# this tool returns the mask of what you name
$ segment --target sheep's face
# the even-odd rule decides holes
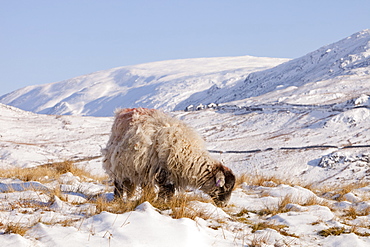
[[[226,206],[230,199],[232,191],[234,187],[235,183],[235,177],[231,170],[221,165],[216,168],[215,173],[212,177],[203,187],[203,191],[209,194],[216,204],[218,206]]]

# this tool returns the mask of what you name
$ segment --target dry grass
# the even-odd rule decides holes
[[[288,226],[280,224],[280,225],[273,224],[266,222],[258,222],[260,223],[256,223],[251,226],[252,230],[252,233],[254,233],[259,230],[270,229],[276,230],[278,232],[282,235],[284,236],[288,236],[298,238],[300,237],[296,235],[288,232],[286,229]]]
[[[167,202],[166,202],[162,205],[154,204],[155,207],[160,208],[164,206],[165,207],[161,209],[171,209],[172,213],[171,212],[171,217],[176,219],[183,218],[189,218],[194,220],[198,217],[203,219],[206,220],[210,218],[210,217],[209,213],[199,209],[194,209],[190,207],[189,208],[189,203],[193,201],[199,201],[209,203],[211,203],[211,200],[204,199],[204,198],[196,195],[190,194],[192,195],[186,194],[179,194]]]
[[[357,189],[365,187],[370,185],[370,181],[361,181],[357,183],[343,184],[337,184],[330,186],[312,186],[312,190],[315,190],[315,193],[325,197],[329,197],[329,199],[333,199],[337,201],[343,201],[346,194],[352,192]]]
[[[344,227],[330,227],[332,228],[325,229],[318,232],[318,235],[325,237],[332,236],[337,236],[343,234],[348,234],[353,233],[359,236],[364,237],[369,237],[370,235],[370,233],[362,233],[357,230],[357,227],[352,227],[348,229],[347,229]]]
[[[191,194],[180,193],[174,196],[169,200],[164,201],[156,198],[156,194],[150,193],[143,193],[142,197],[135,200],[127,200],[120,198],[116,198],[110,201],[103,197],[99,197],[95,200],[91,201],[96,207],[96,213],[98,214],[103,211],[106,211],[111,213],[120,214],[131,211],[135,210],[135,208],[144,202],[149,202],[152,206],[161,211],[169,211],[171,217],[175,219],[184,218],[196,219],[197,217],[205,219],[209,219],[209,215],[201,210],[195,210],[188,206],[191,201],[197,201],[210,202],[210,200],[207,200],[199,196]]]
[[[96,206],[96,212],[94,213],[98,214],[102,212],[102,211],[106,211],[111,213],[120,214],[134,210],[139,204],[139,202],[135,201],[126,201],[119,199],[117,199],[110,201],[103,197],[99,197],[95,200],[93,200],[90,202]]]
[[[243,174],[239,176],[237,176],[236,181],[235,187],[239,187],[241,184],[245,183],[249,185],[255,186],[274,187],[283,184],[289,185],[293,185],[293,182],[291,180],[274,176],[268,176],[256,174]]]
[[[252,240],[251,240],[249,245],[247,246],[250,247],[262,247],[267,245],[269,237],[270,236],[266,234],[264,235],[260,235],[254,234]],[[243,245],[244,247],[244,244]]]
[[[252,233],[254,233],[259,230],[263,230],[269,228],[269,229],[273,229],[279,231],[282,229],[288,227],[285,225],[276,225],[265,222],[258,222],[260,223],[256,223],[251,226],[252,230]]]
[[[276,206],[264,206],[266,207],[261,210],[253,212],[260,216],[276,215],[281,213],[285,213],[289,211],[290,211],[287,207],[288,203],[289,204],[297,203],[297,199],[295,199],[289,194],[284,197],[281,198]]]
[[[345,229],[344,227],[330,227],[332,228],[325,229],[318,232],[318,235],[326,237],[329,236],[337,236],[342,234],[347,233],[347,234],[351,232],[350,231]]]
[[[53,180],[59,179],[60,175],[70,172],[74,175],[79,177],[83,180],[93,180],[97,182],[101,182],[107,179],[107,176],[101,176],[93,175],[89,172],[85,170],[80,168],[72,161],[64,161],[62,162],[49,163],[47,164],[38,166],[31,168],[18,168],[18,167],[7,169],[0,169],[1,177],[6,178],[11,178],[15,179],[15,178],[19,179],[23,181],[32,181],[47,182]]]
[[[36,215],[33,220],[31,220],[26,224],[18,222],[12,222],[10,221],[4,224],[0,222],[0,228],[3,229],[4,233],[2,234],[18,234],[22,236],[25,236],[28,230],[32,228],[36,224],[40,223],[53,226],[56,225],[60,225],[64,227],[74,226],[76,222],[77,222],[81,219],[77,218],[59,219],[54,218],[50,219],[47,221],[41,219],[40,215],[38,219]]]
[[[350,207],[349,209],[345,211],[344,217],[347,217],[351,219],[356,219],[358,215],[356,209],[354,207]]]
[[[303,202],[300,204],[303,206],[322,205],[320,206],[330,206],[328,202],[321,198],[320,198],[317,196],[312,195]]]
[[[169,214],[173,219],[184,218],[189,218],[193,220],[197,218],[210,219],[210,214],[200,209],[193,208],[189,205],[192,201],[211,202],[198,195],[186,193],[181,193],[177,194],[170,200],[158,200],[156,194],[149,190],[144,189],[141,197],[134,200],[119,199],[109,200],[104,196],[98,196],[87,201],[87,202],[97,209],[90,213],[84,212],[83,218],[106,211],[111,213],[120,214],[132,211],[143,202],[147,201],[155,208],[162,213]],[[17,179],[24,181],[38,181],[43,183],[58,180],[62,174],[70,172],[75,176],[80,177],[82,181],[88,181],[101,182],[107,180],[107,176],[94,176],[71,161],[65,161],[42,165],[34,168],[24,168],[0,169],[2,177]],[[303,206],[318,205],[327,206],[329,200],[324,200],[317,196],[313,196],[305,199],[288,194],[280,199],[275,206],[268,206],[258,211],[253,212],[246,209],[241,209],[238,213],[232,214],[232,220],[237,221],[252,229],[252,233],[266,229],[271,229],[275,230],[284,236],[298,238],[300,237],[287,231],[288,226],[262,222],[256,223],[251,221],[248,214],[254,213],[266,220],[265,216],[275,215],[290,211],[288,204],[297,204]],[[294,186],[297,185],[286,179],[281,179],[273,176],[251,175],[244,174],[237,177],[236,188],[241,186],[244,183],[254,186],[275,187],[282,184]],[[315,190],[315,193],[322,196],[326,193],[338,194],[337,200],[342,200],[344,195],[356,189],[369,185],[369,183],[358,183],[332,187],[309,187],[310,190]],[[50,206],[56,196],[61,199],[65,198],[57,185],[55,190],[49,191],[50,201],[43,206],[30,201],[22,200],[14,204],[13,210],[20,210],[23,208],[38,208],[44,211],[50,210]],[[0,224],[0,228],[6,233],[12,233],[24,235],[31,226],[27,226],[17,223],[9,223],[7,224]],[[339,235],[353,232],[360,236],[368,236],[367,233],[360,233],[354,229],[337,228],[333,227],[317,232],[321,236]],[[355,220],[358,216],[369,215],[370,208],[364,212],[358,212],[354,207],[344,211],[344,217]],[[41,223],[53,225],[59,224],[63,226],[69,226],[75,224],[79,219],[72,219],[57,220]],[[266,236],[261,236],[261,234],[254,234],[255,238],[251,240],[250,246],[263,246],[266,242]],[[218,230],[218,225],[213,227]],[[317,221],[313,224],[320,224]]]
[[[247,185],[250,179],[249,176],[250,178],[250,176],[246,174],[241,174],[243,175],[236,176],[235,187],[236,188],[240,187],[243,183],[247,183]]]
[[[248,210],[244,208],[242,208],[239,212],[232,215],[232,216],[237,217],[241,217],[249,213],[249,210]]]
[[[28,230],[30,228],[19,223],[10,222],[4,226],[4,234],[18,234],[22,236],[24,236]]]
[[[350,219],[355,219],[359,216],[366,216],[370,214],[370,207],[369,207],[364,210],[360,212],[354,207],[350,207],[349,209],[345,210],[344,209],[344,214],[343,216]]]

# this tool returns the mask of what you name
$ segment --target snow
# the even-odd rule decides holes
[[[212,231],[196,224],[194,221],[185,218],[175,220],[168,216],[161,215],[148,203],[143,203],[134,211],[119,215],[106,212],[103,212],[84,221],[78,229],[71,227],[48,226],[44,224],[40,223],[33,228],[31,234],[40,241],[41,246],[119,246],[123,244],[130,246],[138,246],[142,247],[149,246],[210,246],[214,240],[212,237]],[[221,241],[215,246],[223,246]]]
[[[352,234],[348,234],[339,236],[331,236],[326,239],[327,240],[323,242],[324,246],[331,246],[342,247],[349,246],[364,247],[369,246],[370,242],[370,240],[365,238],[363,239],[359,239],[355,234],[351,233]]]
[[[364,30],[337,42],[323,47],[304,56],[288,61],[270,69],[255,72],[247,74],[245,78],[232,85],[223,87],[218,90],[207,90],[188,99],[187,102],[200,103],[198,102],[207,103],[211,102],[228,104],[232,101],[239,101],[239,104],[244,105],[257,104],[261,102],[281,102],[293,104],[320,104],[337,103],[347,99],[357,97],[369,91],[370,87],[370,72],[369,68],[370,50],[370,30]]]
[[[205,139],[211,154],[233,170],[236,175],[247,177],[233,192],[228,207],[220,208],[207,201],[191,200],[184,211],[199,212],[194,219],[173,217],[171,210],[157,207],[148,202],[140,202],[135,209],[122,213],[99,210],[98,199],[113,200],[113,185],[108,179],[100,180],[66,171],[57,178],[45,177],[38,181],[0,176],[0,242],[5,246],[245,246],[369,246],[370,202],[370,130],[368,125],[370,116],[369,44],[370,30],[365,30],[294,60],[248,57],[193,59],[168,61],[116,68],[55,83],[24,88],[1,97],[0,102],[15,105],[28,111],[0,103],[0,169],[4,170],[16,168],[27,169],[68,160],[96,175],[105,176],[101,163],[101,150],[107,142],[113,121],[112,114],[116,106],[161,108],[195,128]],[[23,226],[26,232],[16,234],[6,230],[12,226]],[[342,233],[325,236],[319,232],[344,228]],[[195,110],[202,103],[205,107],[210,103],[223,103],[207,108]],[[192,111],[183,111],[189,104],[194,106]],[[67,115],[44,115],[39,112]],[[266,179],[259,183],[258,178]]]

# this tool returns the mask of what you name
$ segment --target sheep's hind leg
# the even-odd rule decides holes
[[[114,190],[114,196],[117,198],[122,198],[125,191],[127,195],[127,198],[131,198],[133,196],[135,188],[135,186],[129,179],[125,179],[121,182],[118,182],[116,179],[114,182],[115,189]]]
[[[160,186],[159,191],[158,198],[162,198],[166,200],[170,200],[173,196],[175,192],[175,188],[173,184],[169,183],[161,185]]]

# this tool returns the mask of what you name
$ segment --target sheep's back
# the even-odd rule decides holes
[[[194,176],[198,175],[210,166],[213,162],[205,148],[203,139],[192,129],[179,120],[171,117],[161,111],[138,108],[136,109],[125,109],[117,111],[114,123],[112,127],[112,133],[106,149],[104,167],[109,174],[119,180],[125,178],[129,178],[136,184],[149,183],[153,183],[156,172],[160,169],[170,170],[171,178],[179,187],[188,184],[194,184]]]

